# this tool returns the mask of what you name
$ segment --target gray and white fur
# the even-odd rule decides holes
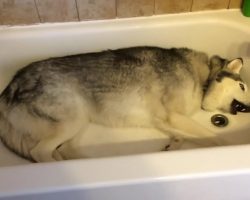
[[[248,101],[245,96],[247,87],[240,77],[239,73],[242,66],[242,59],[237,59],[230,61],[215,56],[210,59],[205,53],[195,51],[185,48],[178,48],[166,49],[155,47],[136,47],[130,48],[83,54],[49,59],[32,63],[18,71],[0,97],[0,137],[7,146],[21,156],[40,162],[62,159],[60,155],[56,156],[56,148],[75,137],[79,133],[83,134],[90,122],[110,127],[130,127],[153,128],[160,130],[173,138],[177,137],[190,138],[205,137],[211,145],[221,144],[215,134],[193,123],[188,116],[201,108],[211,111],[219,109],[229,112],[231,103],[234,98],[244,103]]]

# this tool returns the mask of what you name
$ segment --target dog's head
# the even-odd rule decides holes
[[[229,61],[223,59],[217,56],[213,56],[210,61],[210,74],[207,87],[205,90],[202,105],[203,110],[213,111],[217,109],[222,110],[225,112],[229,112],[233,109],[231,108],[232,104],[235,100],[247,106],[250,106],[250,98],[247,91],[247,86],[244,82],[240,76],[240,72],[243,66],[243,59],[239,58]]]

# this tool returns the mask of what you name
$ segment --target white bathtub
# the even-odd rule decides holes
[[[0,152],[0,189],[0,199],[63,199],[93,199],[114,200],[141,199],[145,200],[152,199],[190,200],[233,199],[250,199],[250,158],[250,129],[250,114],[240,114],[236,116],[228,116],[232,123],[227,128],[221,129],[210,127],[219,133],[230,133],[228,139],[233,144],[242,144],[234,146],[153,153],[116,157],[66,161],[54,163],[31,164],[27,161],[17,157],[1,145]],[[219,11],[183,14],[152,17],[91,22],[56,24],[47,24],[30,26],[10,27],[4,26],[0,28],[0,84],[1,90],[5,87],[13,74],[17,69],[33,61],[55,56],[59,56],[108,49],[142,45],[149,45],[167,47],[188,47],[207,52],[209,54],[218,54],[228,58],[243,57],[245,62],[244,77],[250,84],[250,18],[246,18],[241,15],[239,10]],[[193,118],[206,125],[209,120],[210,114],[200,120],[200,112]]]

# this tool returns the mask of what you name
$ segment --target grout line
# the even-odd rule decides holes
[[[153,15],[156,15],[156,0],[154,0],[154,6]]]
[[[40,23],[43,23],[41,18],[37,4],[37,1],[36,3],[37,0],[34,0],[34,2],[36,10]]]
[[[118,17],[118,0],[115,0],[115,15],[117,19]]]
[[[190,10],[188,11],[192,12],[192,11],[194,0],[191,0]]]
[[[227,9],[229,9],[230,8],[231,0],[228,0],[228,5]]]
[[[80,19],[80,14],[78,8],[78,4],[77,0],[75,0],[76,9],[77,13],[78,21],[82,21]]]

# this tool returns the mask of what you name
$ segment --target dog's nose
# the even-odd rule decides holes
[[[235,99],[234,99],[231,104],[231,114],[237,114],[237,112],[250,112],[250,105],[246,105]]]

